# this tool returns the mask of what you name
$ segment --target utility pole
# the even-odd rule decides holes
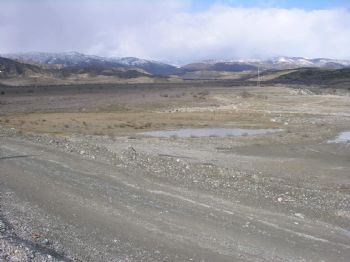
[[[258,64],[258,74],[257,83],[257,87],[260,87],[260,67]]]

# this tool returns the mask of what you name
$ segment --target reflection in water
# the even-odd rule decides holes
[[[333,140],[327,142],[331,143],[343,143],[350,142],[350,132],[342,132]]]

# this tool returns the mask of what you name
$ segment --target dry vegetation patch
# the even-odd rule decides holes
[[[113,113],[100,112],[96,113],[37,113],[9,116],[5,119],[1,119],[1,123],[25,131],[48,133],[67,134],[79,133],[86,134],[96,134],[107,135],[111,134],[120,135],[140,132],[144,130],[169,129],[173,128],[190,127],[262,127],[277,128],[279,124],[270,122],[268,117],[264,116],[260,113],[251,113],[243,114],[232,112],[180,112],[176,113],[160,112],[115,112]]]

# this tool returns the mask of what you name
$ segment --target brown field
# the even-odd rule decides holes
[[[339,131],[347,123],[329,124],[326,119],[331,118],[333,122],[338,117],[350,117],[350,98],[346,96],[326,95],[313,95],[301,89],[292,89],[279,86],[274,86],[261,88],[251,87],[234,87],[230,88],[217,86],[211,89],[207,87],[203,90],[199,88],[190,86],[187,90],[177,86],[165,89],[145,90],[137,86],[130,86],[131,90],[127,88],[113,90],[105,93],[103,89],[95,87],[99,93],[81,92],[46,94],[51,91],[37,94],[25,92],[2,97],[4,115],[0,116],[0,123],[6,126],[15,128],[24,132],[34,132],[64,135],[81,134],[118,136],[133,135],[150,130],[168,129],[192,127],[280,128],[304,133],[311,133],[318,129],[317,137],[325,133],[329,135]],[[24,100],[29,101],[28,106],[18,106],[20,112],[6,112],[11,110]]]

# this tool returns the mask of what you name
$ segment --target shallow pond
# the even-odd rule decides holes
[[[337,137],[333,140],[327,141],[330,143],[345,143],[350,142],[350,132],[342,132],[340,133],[339,133]]]
[[[215,137],[238,136],[245,136],[265,134],[278,132],[283,130],[279,129],[251,129],[229,128],[190,128],[186,129],[168,130],[153,131],[145,132],[141,134],[154,137],[163,137],[167,138],[172,137],[180,137],[184,138],[195,137]]]

